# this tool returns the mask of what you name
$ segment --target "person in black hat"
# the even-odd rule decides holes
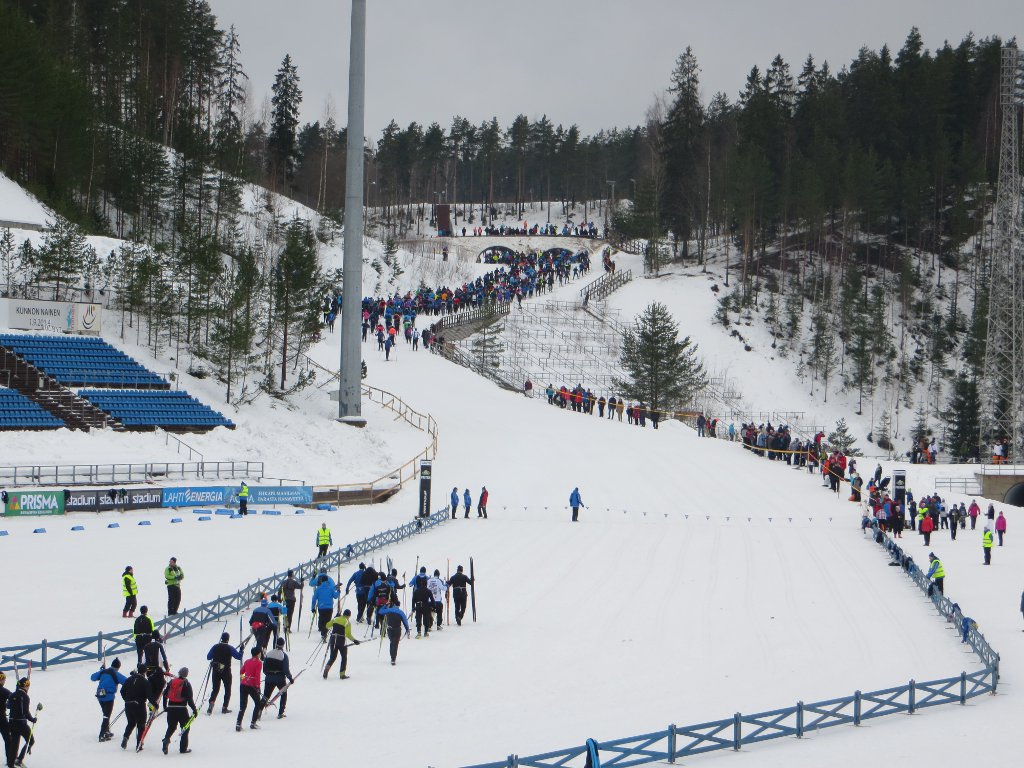
[[[151,688],[146,675],[146,668],[144,664],[140,664],[137,669],[133,670],[127,682],[122,685],[121,696],[125,703],[124,707],[127,723],[121,743],[121,748],[126,749],[132,732],[136,732],[136,749],[139,750],[139,742],[147,721],[147,703],[151,696]]]
[[[2,738],[4,748],[5,764],[7,763],[6,759],[9,736],[9,724],[7,716],[7,702],[12,693],[5,687],[6,679],[6,674],[0,670],[0,738]]]
[[[100,705],[103,716],[99,736],[99,742],[109,741],[113,736],[109,729],[110,717],[112,713],[118,686],[127,682],[127,678],[120,673],[121,662],[116,657],[109,667],[102,667],[96,672],[91,675],[90,679],[98,683],[95,695]]]
[[[231,694],[232,678],[231,659],[242,661],[243,657],[241,649],[230,644],[230,634],[226,632],[221,635],[220,642],[211,647],[207,657],[211,664],[211,671],[213,683],[207,710],[207,715],[211,715],[222,684],[224,688],[224,698],[221,712],[225,714],[230,712],[229,706]]]
[[[323,672],[323,678],[327,679],[330,670],[336,658],[340,655],[340,669],[339,673],[340,679],[347,679],[347,649],[346,640],[358,645],[360,641],[353,638],[351,626],[351,610],[346,609],[326,624],[330,632],[329,641],[330,655]]]
[[[463,565],[458,565],[456,574],[452,575],[448,583],[452,589],[455,606],[454,612],[457,624],[461,626],[461,622],[466,610],[468,593],[467,588],[472,582],[469,576],[464,573]]]
[[[182,754],[191,752],[188,746],[189,734],[189,729],[185,727],[189,720],[188,710],[190,709],[194,718],[197,714],[197,708],[194,701],[192,686],[187,679],[189,672],[188,667],[182,667],[177,675],[167,686],[163,693],[163,706],[167,713],[168,724],[162,745],[162,752],[167,755],[170,740],[178,726],[182,727],[179,750]]]
[[[282,692],[278,700],[278,719],[284,718],[288,695],[286,688],[286,681],[290,684],[294,679],[290,671],[288,655],[284,652],[285,638],[279,638],[274,649],[268,652],[264,658],[263,671],[265,679],[261,709],[266,706],[274,690],[280,688]]]
[[[30,680],[26,677],[19,680],[15,691],[9,698],[7,704],[9,711],[9,729],[7,759],[7,766],[21,765],[27,749],[31,746],[34,740],[31,736],[31,727],[28,723],[36,723],[36,718],[32,713],[31,703],[29,695]],[[22,740],[26,742],[19,754],[19,747]]]
[[[136,618],[133,626],[133,630],[137,654],[137,664],[142,664],[144,650],[150,641],[155,630],[155,625],[151,617],[148,616],[148,606],[144,605],[140,609],[140,616]]]

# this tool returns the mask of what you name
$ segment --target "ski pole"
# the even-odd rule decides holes
[[[305,666],[309,667],[312,661],[318,653],[320,649],[326,642],[322,639],[317,645],[314,650],[307,659]]]
[[[31,754],[34,741],[34,732],[38,724],[38,714],[42,711],[43,707],[41,703],[37,703],[36,708],[37,717],[30,730],[27,741],[20,754],[18,760],[19,764],[23,759],[27,749],[27,754]]]

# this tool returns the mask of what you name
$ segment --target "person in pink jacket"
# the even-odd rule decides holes
[[[980,509],[975,500],[972,500],[972,502],[968,509],[968,514],[970,518],[971,530],[975,529],[977,518],[980,513]]]
[[[1000,511],[995,522],[995,528],[998,538],[998,545],[1003,547],[1003,540],[1006,529],[1006,520],[1002,511]]]

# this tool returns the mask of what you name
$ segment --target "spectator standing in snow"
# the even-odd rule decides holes
[[[168,615],[176,615],[181,602],[181,591],[180,584],[184,577],[183,571],[178,565],[175,557],[171,557],[168,565],[165,569],[164,574],[168,597]]]
[[[998,538],[998,546],[1002,547],[1004,535],[1006,531],[1006,520],[1002,511],[1000,511],[995,522],[995,528]]]
[[[990,565],[991,561],[991,552],[993,544],[993,535],[989,527],[985,525],[983,532],[982,540],[984,561],[984,565]]]
[[[932,518],[929,514],[925,513],[919,523],[919,532],[924,536],[924,546],[930,546],[930,537],[934,527],[934,523]]]
[[[468,488],[464,489],[463,499],[465,507],[465,518],[468,520],[472,504],[472,499],[470,491]]]
[[[480,495],[477,511],[479,517],[487,518],[487,505],[489,494],[485,486],[483,486]]]
[[[569,499],[569,504],[572,509],[572,521],[577,523],[578,519],[579,508],[583,505],[578,487],[575,487],[571,493]]]
[[[451,509],[452,519],[455,519],[457,511],[459,504],[459,499],[458,494],[457,487],[453,487],[450,498],[450,503]]]

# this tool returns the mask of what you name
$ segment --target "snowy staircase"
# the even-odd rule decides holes
[[[54,416],[61,419],[68,428],[88,431],[92,428],[103,428],[109,426],[120,428],[120,424],[94,405],[63,386],[51,377],[7,348],[0,346],[0,383],[20,392]]]

